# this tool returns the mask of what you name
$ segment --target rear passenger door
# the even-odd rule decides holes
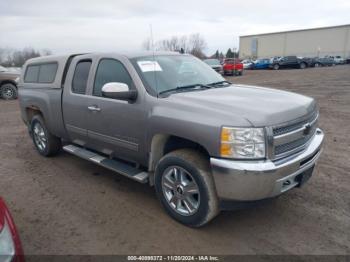
[[[92,59],[87,56],[80,56],[73,59],[69,70],[64,88],[63,99],[63,105],[62,103],[65,126],[71,141],[76,144],[83,146],[86,146],[88,138],[87,134],[88,122],[87,115],[88,111],[87,106],[87,98],[86,94],[88,85],[91,84],[91,76],[90,72],[92,67]]]

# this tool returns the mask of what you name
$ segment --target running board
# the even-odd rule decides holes
[[[148,173],[140,170],[125,163],[120,161],[107,158],[96,153],[80,147],[73,145],[67,145],[63,147],[63,150],[84,159],[95,163],[106,168],[116,172],[125,176],[141,183],[147,183],[149,175]]]

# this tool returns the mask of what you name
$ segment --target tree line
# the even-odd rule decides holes
[[[190,35],[174,36],[157,41],[153,43],[151,38],[147,38],[143,43],[142,46],[144,50],[165,51],[174,51],[178,52],[191,54],[201,59],[210,58],[215,58],[221,60],[225,58],[238,58],[239,53],[231,50],[231,48],[228,49],[225,55],[217,50],[214,54],[209,56],[205,55],[205,52],[207,48],[207,42],[199,33],[195,33]]]
[[[180,36],[175,36],[157,41],[153,44],[151,39],[149,38],[144,41],[142,45],[143,49],[147,50],[164,51],[174,51],[191,54],[201,59],[210,58],[215,58],[221,60],[225,58],[239,58],[239,53],[231,50],[231,48],[228,49],[225,55],[218,50],[213,54],[209,56],[206,55],[205,52],[207,48],[207,41],[198,33],[193,34]],[[52,54],[51,50],[47,49],[38,50],[31,47],[27,47],[20,50],[19,49],[3,48],[0,47],[0,65],[7,67],[22,67],[26,60],[37,57],[42,56],[50,55]]]
[[[51,50],[47,49],[37,50],[31,47],[27,47],[22,49],[23,50],[7,48],[1,48],[0,46],[0,65],[7,67],[22,67],[25,62],[29,59],[41,56],[51,55],[52,54]]]

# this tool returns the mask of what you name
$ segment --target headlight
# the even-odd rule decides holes
[[[221,131],[221,147],[220,149],[221,157],[230,158],[246,159],[265,158],[265,133],[263,128],[239,128],[223,127]]]
[[[0,260],[2,261],[9,262],[11,261],[15,254],[15,248],[10,229],[5,218],[5,222],[3,228],[0,232]]]

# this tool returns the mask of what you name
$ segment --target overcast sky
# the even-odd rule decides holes
[[[205,39],[208,45],[206,53],[211,55],[217,49],[226,52],[227,48],[238,47],[240,35],[337,25],[350,24],[350,1],[344,0],[320,0],[316,1],[302,0],[283,1],[263,0],[238,1],[232,0],[178,0],[174,1],[158,0],[62,0],[57,1],[49,0],[0,0],[0,47],[21,48],[29,46],[39,49],[47,48],[58,54],[73,52],[108,51],[125,51],[140,50],[142,43],[150,34],[149,24],[152,24],[155,41],[175,35],[185,35],[193,33],[200,33]]]

